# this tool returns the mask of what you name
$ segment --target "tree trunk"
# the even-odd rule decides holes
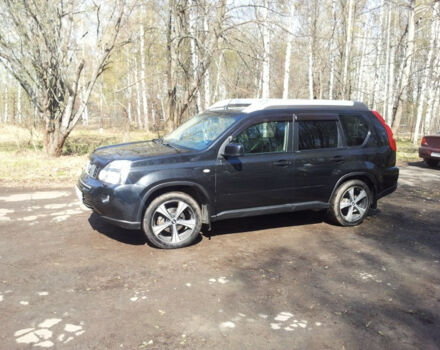
[[[386,120],[388,125],[392,125],[393,119],[392,121],[393,111],[394,102],[393,95],[394,97],[395,69],[395,49],[394,45],[391,49],[390,57],[389,72],[390,70],[388,84],[387,111],[386,115],[387,119]]]
[[[334,85],[335,63],[335,36],[337,23],[336,10],[336,0],[332,0],[332,12],[333,26],[332,33],[329,48],[330,56],[329,60],[330,64],[329,90],[329,99],[333,99],[334,97]]]
[[[196,24],[195,14],[196,8],[196,2],[193,0],[189,0],[189,23],[190,45],[190,51],[192,67],[192,76],[193,82],[196,81],[198,73],[197,74],[199,63],[196,45],[196,35],[197,37]],[[196,96],[195,96],[197,112],[201,112],[201,102],[199,89],[195,92]]]
[[[388,7],[387,31],[386,48],[385,71],[385,97],[384,102],[382,108],[382,114],[385,120],[388,121],[388,114],[387,116],[389,99],[390,77],[390,67],[391,45],[391,25],[392,13],[391,4],[389,2]]]
[[[346,43],[345,47],[344,68],[343,72],[342,93],[342,99],[350,98],[350,95],[346,96],[347,91],[348,87],[348,70],[350,61],[351,51],[352,38],[353,22],[353,0],[349,0],[348,4],[349,8],[347,27]]]
[[[377,46],[376,48],[375,67],[375,75],[372,101],[373,109],[378,109],[378,104],[379,96],[382,92],[382,86],[380,82],[383,78],[383,73],[382,75],[383,70],[380,63],[381,63],[383,46],[383,25],[385,12],[384,9],[384,0],[381,0],[380,11],[381,11],[380,15],[379,36],[376,42]]]
[[[176,97],[176,87],[174,84],[174,50],[173,46],[172,37],[174,31],[173,24],[174,20],[174,16],[175,0],[169,0],[168,17],[166,37],[166,43],[167,77],[167,89],[168,93],[167,110],[167,123],[169,130],[177,126],[176,116],[177,112]]]
[[[407,101],[408,97],[409,85],[412,69],[412,65],[414,53],[415,25],[415,0],[411,0],[410,5],[410,10],[408,22],[408,33],[406,49],[405,57],[403,58],[405,66],[403,72],[400,83],[399,82],[401,94],[401,97],[399,93],[396,101],[397,103],[396,108],[395,115],[393,119],[392,130],[394,134],[397,134],[401,123],[403,105],[403,101]]]
[[[22,93],[22,89],[20,85],[21,84],[17,84],[17,120],[20,125],[22,122],[22,99],[21,97]]]
[[[148,104],[147,100],[146,81],[146,75],[145,70],[146,72],[145,53],[145,43],[144,45],[145,38],[145,34],[144,27],[141,23],[140,28],[140,57],[141,63],[140,61],[141,69],[141,89],[142,101],[144,121],[144,126],[147,131],[150,129],[148,115]]]
[[[134,58],[135,65],[133,74],[134,74],[135,87],[136,91],[136,102],[137,122],[137,126],[138,128],[142,128],[142,118],[141,105],[142,105],[140,89],[139,78],[137,57],[135,55]]]
[[[436,1],[434,5],[433,18],[431,26],[431,35],[427,60],[428,67],[427,68],[424,76],[418,104],[416,121],[415,128],[412,139],[414,145],[417,145],[419,136],[423,113],[425,108],[426,92],[428,86],[429,80],[433,77],[431,77],[433,62],[433,57],[436,41],[438,34],[439,29],[437,25],[439,12],[439,8],[440,2]]]
[[[309,95],[309,99],[314,99],[314,37],[315,33],[314,32],[314,28],[311,15],[309,15],[308,19],[310,30],[310,34],[311,36],[309,42],[308,63],[308,79]]]
[[[268,0],[263,0],[263,6],[262,10],[263,22],[262,34],[263,38],[263,57],[262,80],[262,98],[269,98],[270,94],[270,88],[269,84],[270,76],[270,37],[268,15]]]
[[[364,80],[364,66],[366,51],[367,44],[366,39],[366,35],[362,41],[362,50],[358,73],[357,75],[358,79],[357,90],[357,100],[360,101],[362,100],[362,88]]]
[[[287,33],[287,41],[285,55],[284,77],[283,86],[283,92],[282,99],[288,99],[289,82],[290,76],[291,54],[293,38],[294,24],[294,18],[295,8],[293,3],[290,3],[290,8],[289,23],[290,21],[289,33]]]
[[[204,108],[207,109],[211,104],[211,100],[210,73],[208,68],[205,73],[204,80]],[[209,29],[208,22],[208,15],[205,10],[204,20],[203,21],[203,26],[205,34],[205,40]],[[206,42],[205,45],[206,47]]]

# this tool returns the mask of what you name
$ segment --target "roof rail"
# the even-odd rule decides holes
[[[216,103],[209,107],[208,110],[216,110],[220,109],[224,110],[231,109],[241,109],[241,112],[246,113],[250,113],[256,111],[265,109],[276,106],[309,106],[354,106],[355,102],[344,100],[334,100],[290,99],[231,99],[227,100],[223,100]]]

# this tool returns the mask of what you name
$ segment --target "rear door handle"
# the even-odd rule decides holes
[[[334,156],[333,159],[335,161],[339,163],[345,162],[343,161],[345,160],[343,156]]]
[[[288,166],[292,164],[292,162],[287,160],[277,160],[279,161],[275,161],[274,160],[273,165],[278,166],[284,167]]]

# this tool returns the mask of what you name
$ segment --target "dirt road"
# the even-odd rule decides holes
[[[101,222],[99,218],[79,208],[72,187],[45,191],[0,189],[0,349],[52,348],[57,349],[381,349],[440,349],[440,169],[428,169],[418,163],[402,167],[399,191],[381,200],[378,208],[360,227],[344,228],[327,224],[322,213],[304,212],[218,222],[208,237],[203,235],[198,243],[186,249],[167,251],[146,246],[142,232],[123,230]]]

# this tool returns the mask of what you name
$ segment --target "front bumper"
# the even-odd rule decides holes
[[[129,229],[139,229],[141,226],[140,220],[137,218],[142,197],[142,191],[137,185],[109,185],[104,183],[85,174],[80,177],[75,190],[80,201],[88,208],[92,210],[99,215],[105,220],[121,227]]]

